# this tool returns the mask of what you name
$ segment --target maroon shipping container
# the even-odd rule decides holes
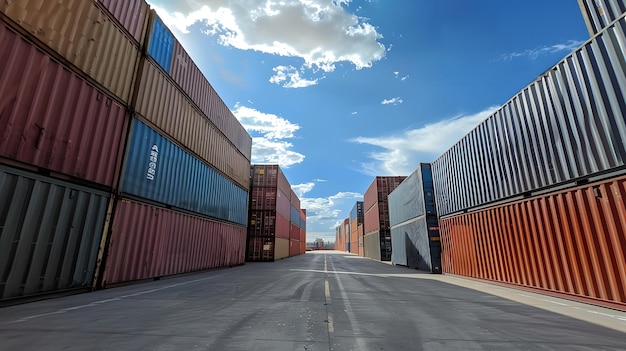
[[[250,206],[249,204],[251,210],[275,210],[276,206],[277,188],[263,187],[253,187],[250,192]]]
[[[60,64],[2,23],[0,27],[0,128],[0,156],[110,187],[116,187],[123,153],[123,145],[129,121],[125,108],[102,91],[98,90]]]
[[[139,47],[143,45],[147,27],[147,23],[149,11],[149,5],[143,0],[97,0],[116,20],[135,40]]]
[[[444,272],[522,286],[614,308],[626,310],[626,202],[626,177],[622,176],[574,188],[541,195],[446,218],[439,220],[442,245],[442,260]]]
[[[291,186],[286,177],[278,165],[252,165],[252,180],[251,187],[271,187],[280,189],[285,194],[291,194]],[[290,203],[290,196],[287,196],[287,199]],[[287,211],[287,215],[291,214]]]
[[[380,217],[379,206],[376,202],[370,209],[365,212],[364,219],[364,235],[374,231],[378,231],[380,228],[380,222],[381,218]]]
[[[289,256],[291,257],[296,256],[300,254],[300,241],[296,239],[290,239],[289,245],[290,243],[289,252]]]
[[[112,225],[108,255],[106,259],[103,286],[118,283],[230,266],[244,263],[246,239],[246,228],[190,215],[133,201],[122,199],[117,203]]]
[[[370,185],[366,191],[364,195],[364,199],[363,210],[367,212],[376,202],[387,202],[387,198],[388,194],[392,192],[407,176],[377,176]]]
[[[275,236],[289,239],[290,235],[290,223],[289,219],[277,212],[276,215],[276,229]]]
[[[292,222],[290,222],[290,227],[289,236],[291,240],[300,240],[300,229],[297,225]]]
[[[300,232],[299,239],[301,242],[306,242],[306,231],[304,229],[300,228]]]
[[[290,203],[289,196],[284,193],[280,188],[277,192],[276,203],[276,211],[287,218],[289,221],[291,214],[291,207]]]
[[[247,260],[256,262],[263,261],[274,261],[275,257],[275,237],[249,237],[247,245]]]

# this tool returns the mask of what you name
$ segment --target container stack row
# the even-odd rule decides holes
[[[401,265],[434,273],[442,273],[441,248],[437,214],[434,199],[434,191],[430,164],[423,163],[410,175],[388,196],[392,249],[391,262],[396,265]]]
[[[363,253],[365,257],[383,261],[391,261],[392,248],[389,216],[388,195],[399,186],[399,185],[407,176],[376,176],[366,191],[363,198],[364,219],[363,230],[364,228],[363,247]]]
[[[0,270],[6,272],[0,285],[0,299],[4,300],[71,289],[88,289],[137,280],[244,263],[251,145],[251,139],[171,33],[143,0],[107,1],[77,1],[61,0],[53,2],[3,2],[0,6],[0,138],[0,226],[4,228],[0,236]]]
[[[364,250],[363,246],[364,232],[364,220],[363,201],[356,201],[355,204],[350,212],[349,222],[350,224],[350,247],[349,252],[357,254],[363,257]]]
[[[306,218],[304,210],[300,209],[300,201],[293,191],[281,168],[277,165],[252,165],[250,169],[251,181],[248,222],[246,261],[273,261],[288,257],[294,256],[304,253],[306,249]]]
[[[443,271],[523,286],[608,304],[626,305],[625,255],[626,245],[624,220],[626,213],[622,196],[626,163],[626,23],[624,3],[619,1],[580,1],[584,10],[592,7],[607,19],[594,27],[597,34],[527,86],[441,156],[432,165],[443,252]]]

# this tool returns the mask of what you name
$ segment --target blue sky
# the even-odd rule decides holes
[[[274,0],[148,0],[178,38],[221,97],[253,137],[252,163],[279,163],[308,213],[307,224],[308,242],[318,238],[334,242],[335,228],[349,213],[376,175],[409,175],[420,162],[431,162],[516,93],[589,38],[576,0],[536,0],[514,1],[490,0]]]

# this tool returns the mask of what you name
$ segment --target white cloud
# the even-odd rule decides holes
[[[316,85],[319,79],[308,80],[301,77],[300,73],[295,67],[291,66],[279,66],[272,69],[276,73],[268,80],[272,83],[277,84],[285,83],[282,86],[286,88],[302,88],[314,85]]]
[[[568,53],[574,50],[580,46],[585,42],[583,41],[569,40],[564,43],[555,44],[550,46],[543,46],[518,52],[507,53],[502,55],[497,59],[492,61],[503,61],[507,62],[511,61],[516,58],[525,57],[533,60],[543,55],[559,53],[560,52],[564,52]]]
[[[307,182],[309,183],[304,183],[290,186],[294,192],[299,199],[303,197],[304,195],[305,194],[309,192],[314,188],[315,184],[314,182]]]
[[[421,128],[408,130],[398,135],[371,137],[359,137],[350,141],[357,143],[371,145],[382,149],[368,154],[372,162],[361,163],[362,171],[366,174],[374,176],[385,175],[409,175],[417,166],[419,162],[430,162],[448,149],[481,122],[496,111],[500,107],[490,107],[480,112],[472,115],[463,115],[426,125]]]
[[[238,103],[235,107],[233,113],[247,131],[253,136],[252,149],[252,163],[269,163],[278,164],[282,167],[287,168],[304,160],[305,156],[297,152],[292,150],[293,144],[284,140],[295,138],[295,133],[300,127],[283,118],[275,115],[264,113],[248,107],[242,106]]]
[[[387,99],[384,100],[380,103],[383,105],[393,104],[394,105],[402,104],[403,102],[404,101],[400,98],[402,97],[393,97],[395,98]]]
[[[166,24],[183,32],[188,32],[190,27],[199,22],[205,26],[204,34],[215,36],[220,44],[242,50],[252,50],[268,54],[303,59],[303,68],[313,73],[317,71],[332,72],[338,63],[345,62],[352,64],[357,69],[367,68],[385,56],[385,46],[378,41],[383,37],[368,20],[348,12],[351,0],[284,0],[280,1],[264,0],[186,0],[179,1],[158,0],[150,0],[151,5],[155,8]],[[298,79],[288,87],[310,84],[314,80],[304,79]]]

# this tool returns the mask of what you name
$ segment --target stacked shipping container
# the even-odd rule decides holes
[[[292,191],[289,182],[278,165],[253,165],[250,172],[252,177],[250,191],[248,231],[248,241],[246,259],[250,261],[273,261],[302,253],[301,238],[303,234],[301,230],[305,225],[301,217],[300,201]]]
[[[626,10],[626,0],[578,0],[578,2],[588,29],[591,36],[593,36],[601,31],[622,15]]]
[[[388,196],[407,176],[377,176],[369,186],[364,195],[363,207],[364,211],[364,256],[377,260],[390,261],[392,251],[389,219]]]
[[[363,235],[364,237],[363,228],[364,215],[363,208],[363,201],[357,201],[350,212],[349,222],[350,224],[350,252],[357,254],[362,255],[363,249]]]
[[[583,11],[593,5],[603,9],[598,13],[610,16],[605,22],[593,24],[596,35],[524,89],[433,163],[437,208],[439,212],[444,256],[443,272],[465,275],[528,287],[626,308],[624,254],[626,247],[624,221],[626,210],[623,204],[624,179],[618,177],[626,171],[626,123],[623,117],[626,113],[626,24],[623,2],[609,1],[584,1]]]
[[[391,230],[392,251],[391,260],[393,264],[402,265],[435,273],[441,273],[441,249],[437,216],[434,200],[434,191],[430,164],[423,163],[410,175],[388,196],[389,206],[389,214]]]
[[[3,136],[0,143],[0,220],[4,229],[0,236],[0,270],[11,273],[2,282],[1,300],[74,288],[89,288],[97,282],[102,285],[244,263],[251,139],[191,61],[180,45],[166,28],[160,33],[150,29],[158,19],[143,0],[103,1],[13,2],[0,3],[0,127]],[[144,40],[167,57],[168,46],[154,37],[170,41],[171,56],[175,51],[191,73],[172,66],[172,75],[167,78],[164,68],[155,66],[152,54],[144,55]]]

